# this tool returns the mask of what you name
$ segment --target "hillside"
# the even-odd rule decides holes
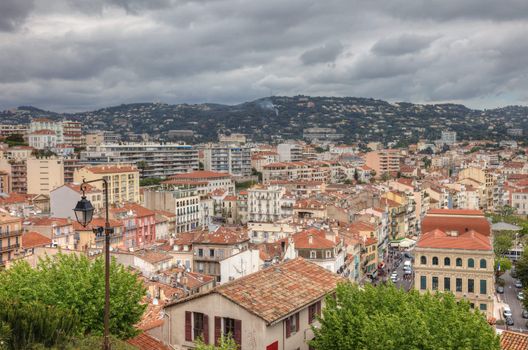
[[[136,103],[109,107],[94,111],[69,114],[60,114],[31,107],[21,107],[13,112],[5,111],[0,113],[0,123],[27,123],[32,117],[47,116],[53,119],[66,118],[83,122],[85,130],[109,130],[121,133],[126,140],[128,135],[146,133],[157,139],[167,139],[169,130],[193,130],[196,136],[188,142],[216,141],[217,133],[235,132],[249,134],[254,141],[269,141],[277,137],[300,139],[304,128],[313,127],[331,127],[344,134],[343,142],[370,141],[399,142],[403,144],[423,138],[432,140],[438,138],[442,130],[456,130],[460,139],[485,139],[496,140],[511,139],[505,132],[510,128],[521,128],[528,133],[528,106],[515,106],[486,110],[474,110],[458,104],[443,104],[427,105],[407,103],[390,103],[380,100],[349,97],[310,97],[306,96],[284,97],[274,96],[232,106],[217,104],[188,104]]]

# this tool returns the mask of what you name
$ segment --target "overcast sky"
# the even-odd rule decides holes
[[[29,105],[60,111],[77,111],[131,102],[161,101],[169,103],[190,102],[238,103],[271,95],[324,95],[370,97],[389,100],[425,103],[456,102],[477,108],[487,108],[512,104],[528,104],[528,0],[195,0],[0,0],[0,109]]]

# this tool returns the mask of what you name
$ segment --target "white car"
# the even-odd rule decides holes
[[[524,299],[524,294],[522,291],[518,293],[517,296],[518,300],[523,301]]]
[[[391,274],[390,278],[392,282],[396,282],[398,280],[398,276],[396,272],[395,272]]]

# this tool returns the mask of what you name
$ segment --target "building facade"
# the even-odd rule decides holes
[[[49,195],[52,190],[63,185],[64,183],[64,164],[62,159],[52,158],[31,158],[27,160],[27,192],[31,194],[38,194]]]

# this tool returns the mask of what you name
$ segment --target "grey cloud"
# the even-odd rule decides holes
[[[340,42],[331,42],[323,45],[323,46],[311,49],[303,53],[300,57],[301,61],[306,65],[310,65],[320,63],[326,63],[335,61],[338,55],[342,54],[344,47]]]
[[[429,47],[433,41],[437,39],[437,36],[431,36],[408,34],[402,34],[404,35],[391,36],[381,39],[374,44],[371,51],[379,55],[401,55],[413,53],[420,51]]]
[[[2,0],[0,3],[0,31],[9,31],[14,30],[17,26],[23,22],[32,10],[34,5],[34,0]]]

